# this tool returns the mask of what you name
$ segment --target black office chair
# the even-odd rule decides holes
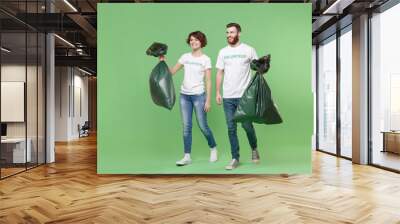
[[[79,138],[81,137],[85,137],[89,136],[89,130],[90,128],[89,121],[85,121],[84,125],[81,126],[81,128],[79,124],[78,126],[79,134]]]

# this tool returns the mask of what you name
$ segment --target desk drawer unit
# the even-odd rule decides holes
[[[386,152],[390,152],[400,154],[400,132],[385,132],[383,137],[384,139],[384,151]]]

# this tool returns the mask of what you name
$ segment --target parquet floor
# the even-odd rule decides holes
[[[267,175],[263,176],[253,175],[216,176],[208,175],[96,175],[96,137],[89,137],[75,142],[56,144],[56,163],[39,167],[21,174],[0,181],[0,223],[174,223],[211,223],[215,224],[236,223],[372,223],[400,223],[400,175],[368,166],[353,165],[351,162],[318,152],[313,152],[313,175]]]
[[[25,170],[25,166],[24,168],[1,168],[1,173],[2,177],[6,177],[17,173]]]

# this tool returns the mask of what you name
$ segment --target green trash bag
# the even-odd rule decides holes
[[[234,120],[237,122],[244,122],[248,121],[263,124],[278,124],[283,122],[282,119],[272,98],[271,91],[266,81],[262,75],[269,70],[270,64],[270,60],[271,56],[267,55],[260,58],[260,59],[251,61],[251,69],[256,71],[256,73],[252,79],[249,85],[241,98],[238,106],[236,111],[234,115]]]
[[[166,108],[170,110],[172,109],[175,103],[176,98],[175,93],[174,82],[173,84],[172,76],[169,70],[168,66],[165,61],[160,61],[153,69],[150,75],[149,81],[150,91],[152,99],[155,104]],[[167,45],[159,43],[154,43],[147,49],[146,54],[151,56],[158,57],[167,53]]]

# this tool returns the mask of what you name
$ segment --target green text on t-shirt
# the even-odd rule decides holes
[[[198,62],[188,61],[187,60],[186,64],[197,65],[198,66],[202,66],[202,64]]]
[[[233,55],[228,55],[224,56],[224,59],[228,59],[239,58],[246,58],[246,55],[240,54],[235,54]]]

